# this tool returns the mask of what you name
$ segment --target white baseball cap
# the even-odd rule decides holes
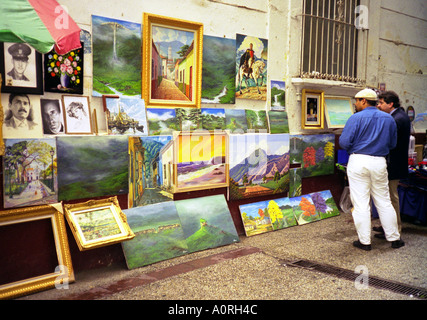
[[[375,91],[371,89],[364,89],[360,91],[355,95],[355,98],[361,99],[365,98],[366,100],[370,100],[375,101],[378,99],[377,95]]]

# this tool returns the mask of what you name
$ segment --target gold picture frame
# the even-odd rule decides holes
[[[2,80],[2,76],[0,73],[0,156],[3,156],[5,152],[5,146],[3,138],[3,129],[4,113],[3,108],[1,102],[1,94]]]
[[[202,61],[203,49],[203,24],[184,20],[176,19],[147,13],[143,13],[143,33],[142,78],[142,98],[145,100],[146,108],[159,107],[187,107],[200,108],[201,104]],[[162,40],[158,35],[160,32],[171,41],[179,41],[183,46],[171,48],[173,47],[164,48],[159,45]],[[162,56],[167,57],[167,66],[163,68],[163,61]],[[164,86],[168,84],[168,93],[166,96]]]
[[[134,238],[134,234],[127,223],[126,215],[122,211],[116,196],[99,200],[90,200],[84,203],[68,204],[64,204],[65,215],[78,246],[81,251],[92,249],[117,243]]]
[[[1,241],[6,245],[0,246],[0,254],[2,258],[2,270],[0,278],[0,299],[10,299],[52,288],[62,289],[67,288],[68,284],[75,281],[68,241],[64,216],[62,212],[62,204],[58,204],[36,206],[0,211],[0,226],[2,237],[7,237],[6,241]]]
[[[324,92],[319,90],[302,89],[301,112],[301,121],[302,129],[324,129]]]

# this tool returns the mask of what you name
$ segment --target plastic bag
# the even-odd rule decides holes
[[[345,213],[351,213],[353,207],[350,196],[350,190],[348,186],[347,185],[344,189],[340,199],[339,203],[341,210]]]

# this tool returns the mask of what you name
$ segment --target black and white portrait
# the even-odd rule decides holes
[[[84,96],[80,96],[78,97],[74,96],[62,95],[62,100],[64,108],[64,112],[66,132],[68,134],[92,134],[91,118],[90,113],[89,101],[88,97]]]
[[[43,133],[45,134],[52,135],[63,134],[65,133],[64,120],[60,100],[56,99],[40,99],[41,110],[43,125]]]
[[[31,87],[36,87],[36,54],[35,50],[25,43],[4,43],[5,71],[6,72],[5,79],[5,85],[8,86]]]

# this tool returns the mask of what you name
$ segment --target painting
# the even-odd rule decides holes
[[[57,99],[46,99],[40,98],[40,104],[42,117],[43,129],[43,135],[50,135],[65,134],[65,128],[63,110],[61,100]]]
[[[246,113],[244,109],[225,109],[225,118],[226,120],[225,125],[225,129],[231,131],[229,132],[233,134],[237,134],[241,133],[242,134],[247,132],[248,128],[247,124]]]
[[[3,198],[4,208],[8,208],[53,203],[58,201],[57,196],[58,192],[57,169],[56,144],[55,139],[5,139],[6,150],[3,159]]]
[[[25,208],[4,210],[0,211],[0,232],[3,238],[8,240],[0,242],[0,254],[2,261],[0,276],[0,300],[12,299],[44,290],[53,289],[69,289],[69,283],[74,282],[74,273],[69,246],[64,216],[58,209],[62,210],[61,204],[33,206]]]
[[[335,163],[334,159],[335,153],[335,134],[319,134],[317,135],[302,135],[302,140],[300,144],[300,148],[302,155],[302,178],[325,175],[329,175],[334,173]]]
[[[324,129],[324,92],[319,90],[314,90],[302,89],[302,96],[301,105],[302,109],[301,113],[302,129]]]
[[[59,167],[58,168],[58,199],[61,201],[117,195],[128,193],[128,167],[129,163],[128,148],[128,136],[57,136],[57,151]]]
[[[4,116],[2,128],[3,134],[3,138],[13,139],[26,138],[43,138],[43,130],[40,103],[40,97],[35,95],[30,95],[23,93],[13,93],[9,94],[1,94],[1,103],[3,107]]]
[[[103,98],[104,109],[106,112],[107,123],[108,129],[108,133],[112,135],[148,135],[148,129],[146,113],[144,102],[144,100],[138,98],[116,97],[109,97],[104,95]]]
[[[228,187],[228,163],[227,159],[228,153],[228,136],[225,132],[212,134],[206,132],[200,133],[180,133],[175,139],[174,144],[175,160],[174,192],[180,192],[205,189],[224,187]]]
[[[42,55],[26,43],[20,43],[0,42],[0,74],[2,75],[3,83],[1,88],[1,92],[10,93],[20,93],[42,95],[43,93],[43,80]]]
[[[235,92],[236,98],[241,99],[266,100],[267,94],[267,70],[268,48],[268,40],[256,37],[239,34],[236,34],[236,94]]]
[[[239,242],[239,238],[226,201],[224,195],[214,195],[205,197],[188,199],[175,201],[176,208],[183,228],[188,249],[190,253],[203,250],[231,244]]]
[[[247,109],[245,110],[246,114],[248,132],[253,133],[268,133],[268,125],[267,114],[265,110],[251,110]]]
[[[96,15],[92,15],[92,45],[93,67],[93,96],[114,95],[133,97],[141,98],[141,24],[133,22],[120,20]]]
[[[414,121],[412,123],[416,133],[424,133],[427,129],[427,109],[425,109],[424,112],[420,112],[416,114]]]
[[[179,131],[179,129],[176,117],[176,108],[165,108],[167,109],[159,108],[147,108],[146,112],[149,132],[149,135],[171,135],[175,131]]]
[[[303,140],[303,135],[290,135],[290,158],[291,164],[301,164],[302,162],[302,150],[304,141]]]
[[[320,216],[312,200],[310,195],[303,195],[301,196],[289,198],[292,206],[295,217],[299,225],[301,225],[320,220]]]
[[[227,38],[204,35],[203,40],[202,88],[201,95],[201,102],[206,103],[235,104],[235,66],[236,62],[235,58],[236,50],[236,40]]]
[[[90,109],[89,102],[89,97],[85,96],[81,96],[63,95],[62,98],[63,111],[65,118],[65,130],[66,134],[92,134],[92,125]]]
[[[187,107],[200,108],[201,98],[201,87],[203,44],[203,24],[144,13],[143,18],[143,79],[143,97],[147,107]]]
[[[226,120],[225,115],[225,110],[222,108],[201,108],[202,129],[211,131],[218,130],[224,130],[225,128],[225,124]]]
[[[230,161],[230,169],[229,200],[235,200],[284,193],[289,191],[289,134],[250,134],[240,135],[236,134],[229,137],[230,143],[229,157]]]
[[[190,108],[176,108],[175,110],[176,114],[177,128],[181,131],[192,131],[202,129],[202,120],[201,111],[200,109]]]
[[[268,117],[269,123],[270,133],[274,134],[279,133],[289,133],[289,129],[288,118],[287,112],[281,111],[275,111],[269,110],[268,113]]]
[[[289,197],[294,197],[302,195],[302,172],[301,168],[291,168],[289,171],[290,178]]]
[[[270,82],[271,90],[271,110],[274,111],[285,111],[286,109],[286,85],[284,81],[271,80]]]
[[[265,209],[268,205],[267,201],[259,201],[261,202],[250,203],[239,206],[241,216],[242,220],[244,226],[245,234],[248,237],[268,232],[273,231],[273,227],[269,216],[265,214]]]
[[[297,223],[289,197],[282,198],[274,199],[268,201],[268,213],[271,219],[273,227],[273,230],[278,230],[286,228],[297,225]]]
[[[320,218],[323,219],[329,218],[331,217],[338,216],[340,213],[339,209],[336,204],[330,191],[331,190],[323,190],[325,191],[315,192],[310,194],[312,200],[315,206],[317,211],[320,215]]]
[[[188,252],[188,247],[181,222],[174,202],[166,202],[151,205],[123,210],[126,215],[128,223],[130,227],[135,235],[134,239],[128,241],[122,242],[122,247],[128,269],[133,269],[184,255]]]
[[[345,125],[349,117],[353,114],[353,109],[352,104],[350,98],[338,97],[325,97],[325,109],[326,117],[328,128],[344,128]]]
[[[129,138],[129,183],[128,208],[150,205],[161,202],[171,201],[174,195],[171,193],[173,169],[173,150],[167,147],[172,146],[172,136],[134,136]]]
[[[50,92],[72,94],[83,94],[84,74],[84,43],[81,41],[81,48],[70,51],[64,55],[60,55],[56,53],[55,49],[44,55],[44,77],[45,91]]]

